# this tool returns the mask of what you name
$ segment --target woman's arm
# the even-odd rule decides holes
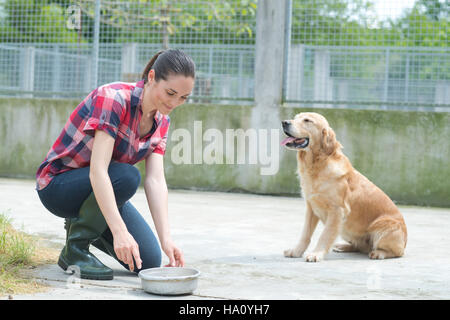
[[[130,270],[134,270],[133,256],[136,263],[137,268],[141,269],[141,261],[139,253],[138,245],[134,239],[129,233],[123,220],[120,215],[116,202],[112,185],[108,172],[108,168],[111,160],[114,144],[114,139],[104,131],[96,130],[92,150],[89,176],[96,199],[102,213],[112,233],[114,241],[114,249],[116,254],[119,259],[129,266]]]
[[[145,169],[146,167],[146,173],[144,185],[146,195],[148,203],[159,239],[163,250],[169,258],[169,265],[171,266],[184,267],[184,260],[183,253],[174,244],[171,238],[168,217],[168,191],[164,174],[163,160],[163,156],[157,153],[152,153],[146,160]]]

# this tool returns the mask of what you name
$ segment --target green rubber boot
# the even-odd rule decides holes
[[[94,246],[117,260],[119,260],[116,255],[114,249],[113,245],[108,242],[103,236],[101,236],[94,242],[91,244]]]
[[[113,270],[106,266],[92,254],[88,251],[91,243],[97,240],[106,229],[107,225],[102,213],[98,207],[94,194],[92,193],[85,201],[80,209],[79,217],[76,218],[66,219],[67,235],[66,244],[59,257],[58,264],[63,270],[67,270],[71,266],[75,266],[79,268],[79,275],[81,279],[113,280]]]
[[[113,257],[117,260],[119,260],[118,259],[115,253],[113,245],[108,242],[102,235],[98,239],[91,243],[91,245],[97,248],[107,254]],[[70,227],[71,220],[70,218],[66,218],[65,220],[64,227],[66,230],[66,238],[67,240],[68,231]]]

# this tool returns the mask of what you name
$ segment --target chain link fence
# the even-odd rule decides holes
[[[139,80],[142,71],[149,59],[158,51],[165,48],[179,48],[191,55],[197,64],[197,80],[191,102],[202,102],[252,104],[254,99],[254,69],[256,29],[257,0],[182,0],[85,0],[81,1],[21,0],[0,0],[0,95],[28,97],[82,98],[91,90],[102,84],[117,81],[133,82]],[[285,103],[323,105],[333,107],[374,105],[379,107],[402,106],[439,106],[450,107],[449,0],[401,0],[397,1],[341,0],[290,0],[290,6],[288,35],[279,36],[289,39],[283,96]]]
[[[450,76],[449,25],[450,4],[449,0],[385,1],[381,0],[375,1],[356,0],[350,1],[330,1],[326,0],[298,1],[293,0],[292,4],[291,25],[291,40],[284,97],[286,102],[308,103],[334,106],[365,105],[377,105],[381,107],[400,106],[450,106]]]
[[[197,79],[192,101],[215,102],[230,103],[234,100],[251,101],[253,96],[254,70],[253,66],[257,1],[218,1],[176,1],[106,0],[64,1],[0,0],[0,94],[40,97],[81,97],[97,86],[105,83],[117,81],[133,82],[139,80],[143,69],[151,57],[161,49],[170,48],[182,49],[192,56],[197,66]]]

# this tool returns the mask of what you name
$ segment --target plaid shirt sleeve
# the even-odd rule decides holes
[[[95,136],[95,130],[101,130],[107,132],[112,138],[116,139],[120,122],[122,121],[126,111],[126,106],[123,97],[116,91],[108,87],[101,87],[94,91],[91,97],[91,106],[89,110],[89,115],[86,123],[83,128],[83,132],[92,136]]]
[[[161,136],[161,140],[153,151],[153,153],[157,153],[162,155],[164,156],[165,154],[168,136],[168,132],[170,124],[170,117],[166,116],[165,118],[164,116],[164,121],[162,122],[160,132]]]

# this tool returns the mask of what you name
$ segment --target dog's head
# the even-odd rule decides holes
[[[289,149],[299,151],[307,151],[311,150],[318,153],[325,153],[326,155],[330,155],[336,151],[336,149],[342,147],[336,139],[335,134],[325,118],[321,115],[317,113],[300,113],[295,116],[293,120],[286,120],[282,121],[283,130],[288,137],[282,141],[282,145],[286,146]]]

